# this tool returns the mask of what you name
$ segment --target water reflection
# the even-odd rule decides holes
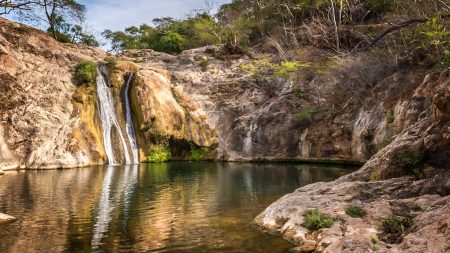
[[[138,251],[153,252],[285,252],[291,245],[281,239],[253,230],[250,225],[250,221],[269,204],[283,195],[303,185],[318,181],[330,181],[352,170],[336,167],[321,167],[309,165],[281,164],[196,163],[181,163],[130,165],[119,167],[92,168],[39,172],[20,172],[8,174],[0,178],[0,212],[11,214],[19,218],[17,223],[0,226],[0,252],[27,252],[31,251],[46,252],[62,251],[71,252],[134,252]]]

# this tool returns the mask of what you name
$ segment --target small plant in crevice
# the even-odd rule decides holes
[[[79,85],[89,85],[87,86],[95,85],[97,76],[97,63],[89,61],[84,61],[75,66],[73,70],[73,76],[76,81]]]
[[[403,154],[402,158],[401,156],[401,161],[404,166],[407,170],[409,174],[414,176],[417,180],[423,177],[423,175],[421,167],[422,156],[421,155],[418,151],[408,150]]]
[[[302,88],[298,86],[294,86],[292,90],[294,96],[299,99],[304,99],[305,97],[305,93],[302,89]]]
[[[313,230],[317,230],[323,228],[328,228],[332,227],[335,221],[336,220],[332,217],[328,215],[322,213],[317,209],[308,209],[304,214],[304,223],[301,225],[308,229]]]
[[[394,215],[394,214],[389,216],[383,220],[382,225],[383,234],[381,238],[384,241],[388,243],[400,243],[405,235],[412,229],[413,225],[413,217],[407,214],[405,215]]]
[[[171,153],[168,147],[167,147],[163,145],[154,145],[149,148],[149,154],[147,157],[146,162],[153,163],[161,163],[169,161],[171,158]]]
[[[370,240],[372,244],[372,250],[376,251],[380,250],[379,249],[378,245],[380,241],[378,237],[376,236],[374,236],[370,238]]]
[[[377,181],[381,179],[381,172],[376,170],[374,170],[370,172],[367,178],[369,182],[370,181]]]
[[[448,50],[446,51],[445,51],[444,55],[440,61],[438,65],[440,67],[445,69],[445,68],[450,70],[450,51]]]
[[[351,217],[353,218],[357,218],[365,216],[367,213],[364,209],[358,206],[352,205],[348,205],[345,209],[345,213]]]
[[[195,149],[191,151],[191,153],[189,157],[189,160],[194,161],[200,161],[205,159],[208,153],[208,149],[204,147],[196,149]]]
[[[282,78],[286,80],[288,80],[292,79],[292,77],[300,67],[308,67],[311,65],[310,64],[299,62],[301,61],[289,61],[287,60],[277,65],[273,65],[274,73],[274,75]]]
[[[395,117],[392,113],[388,113],[385,118],[386,118],[386,122],[390,124],[394,123],[395,119]]]
[[[206,71],[207,70],[209,65],[209,61],[206,59],[202,59],[202,60],[198,62],[199,66],[201,67],[203,71]]]
[[[296,121],[300,121],[308,119],[312,119],[312,116],[315,114],[320,112],[320,110],[319,109],[311,108],[306,108],[308,109],[303,109],[303,110],[297,113],[293,114],[293,120]]]
[[[112,57],[107,57],[103,60],[106,62],[106,65],[108,69],[111,73],[115,71],[117,66],[117,62],[116,58]]]

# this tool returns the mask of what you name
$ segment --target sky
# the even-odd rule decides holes
[[[195,9],[205,8],[206,6],[211,5],[217,9],[217,7],[224,3],[230,2],[232,0],[132,0],[80,0],[79,2],[87,6],[87,22],[92,30],[96,32],[101,32],[106,29],[115,30],[122,30],[126,27],[134,25],[137,26],[143,23],[151,24],[152,19],[160,17],[164,17],[168,16],[176,18],[181,18],[186,16],[191,11]]]

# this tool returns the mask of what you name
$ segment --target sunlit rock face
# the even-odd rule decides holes
[[[340,104],[337,102],[343,95],[336,92],[338,86],[344,79],[336,74],[342,66],[325,67],[321,72],[310,72],[300,69],[298,83],[305,93],[299,98],[293,83],[278,77],[264,69],[257,77],[242,68],[247,65],[255,66],[265,57],[276,57],[272,55],[257,55],[253,58],[244,56],[228,59],[220,58],[220,48],[201,48],[186,51],[177,56],[146,50],[131,50],[123,53],[121,57],[137,63],[139,69],[133,86],[132,97],[141,133],[140,144],[145,146],[152,136],[169,136],[194,142],[200,146],[214,147],[215,151],[215,158],[221,160],[290,159],[338,160],[365,162],[393,141],[395,136],[401,133],[419,118],[420,114],[431,106],[431,99],[410,99],[414,94],[414,89],[418,87],[426,75],[426,71],[394,71],[380,74],[374,87],[364,99],[364,106],[351,99]],[[316,108],[318,113],[305,116],[299,120],[297,114],[309,108]],[[345,60],[346,64],[360,65],[362,60],[356,56],[349,56]],[[316,62],[315,56],[321,52],[305,56],[305,61]],[[207,60],[208,68],[202,68],[198,62]]]
[[[101,140],[94,122],[94,104],[82,104],[74,103],[72,98],[77,91],[72,79],[70,68],[84,60],[98,60],[104,57],[105,53],[100,50],[77,45],[62,44],[54,40],[41,31],[22,25],[16,24],[0,18],[0,147],[0,163],[9,162],[19,162],[23,167],[34,168],[70,167],[100,164],[104,162],[102,147],[98,145]],[[84,93],[85,100],[89,100],[89,94]],[[90,96],[95,97],[94,92]]]
[[[283,197],[271,205],[256,218],[255,223],[274,233],[280,233],[286,238],[298,243],[300,249],[305,245],[312,245],[312,250],[323,252],[335,252],[374,251],[374,244],[370,238],[384,238],[382,221],[391,215],[411,215],[414,229],[406,231],[397,243],[377,242],[376,249],[381,252],[448,252],[450,217],[448,206],[450,190],[450,172],[449,168],[450,148],[450,79],[448,71],[432,70],[421,80],[413,84],[412,96],[408,99],[401,99],[396,103],[397,121],[402,122],[409,122],[409,126],[403,129],[398,125],[400,131],[389,145],[372,157],[360,170],[329,183],[316,183],[301,188]],[[316,208],[336,218],[335,224],[330,228],[317,231],[310,231],[303,226],[305,211],[309,208]],[[349,205],[357,205],[367,210],[367,215],[361,218],[352,218],[343,211]]]

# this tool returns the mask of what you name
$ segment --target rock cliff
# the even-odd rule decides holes
[[[101,50],[75,45],[68,45],[57,42],[41,31],[0,18],[0,101],[0,150],[0,163],[7,162],[29,168],[53,168],[86,166],[104,163],[98,133],[94,127],[92,114],[94,110],[90,108],[80,108],[72,102],[76,90],[70,69],[81,60],[101,60],[106,54]]]

